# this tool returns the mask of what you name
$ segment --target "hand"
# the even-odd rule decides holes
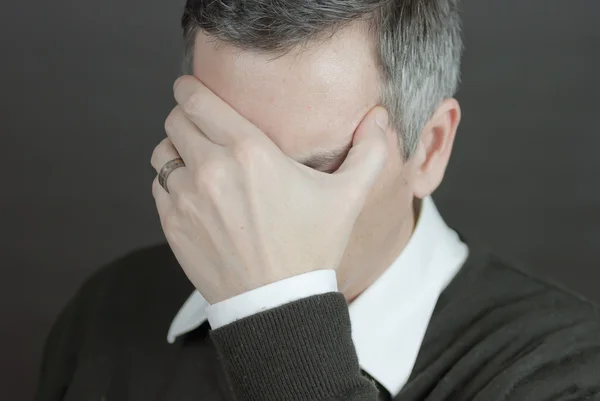
[[[189,279],[209,303],[213,304],[270,283],[307,272],[338,267],[349,240],[351,231],[368,195],[389,156],[385,132],[375,123],[376,111],[386,111],[381,107],[374,107],[363,120],[355,132],[349,153],[341,167],[332,174],[323,173],[300,164],[283,153],[270,138],[242,116],[193,76],[183,76],[175,83],[174,92],[177,105],[166,120],[165,126],[168,137],[157,146],[152,155],[151,163],[158,173],[166,162],[178,157],[185,161],[186,166],[175,169],[167,179],[169,194],[154,180],[152,190],[165,236],[174,254]]]

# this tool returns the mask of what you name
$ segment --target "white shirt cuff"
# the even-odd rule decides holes
[[[243,318],[302,298],[325,293],[338,291],[336,275],[335,270],[328,269],[309,272],[274,282],[209,306],[206,308],[207,317],[212,330]]]

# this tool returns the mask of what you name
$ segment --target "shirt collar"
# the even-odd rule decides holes
[[[413,368],[430,319],[439,296],[462,266],[468,255],[468,249],[455,232],[446,225],[430,196],[421,201],[421,208],[414,231],[405,248],[388,269],[349,305],[353,341],[361,368],[381,384],[395,397],[407,381]],[[172,344],[177,337],[198,327],[207,319],[206,308],[209,304],[198,291],[194,291],[180,309],[169,328],[167,339]]]

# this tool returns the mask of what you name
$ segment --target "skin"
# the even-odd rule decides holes
[[[364,26],[357,22],[340,31],[328,42],[311,47],[310,51],[297,54],[293,52],[275,60],[269,60],[269,56],[238,50],[226,43],[221,43],[216,50],[213,40],[202,32],[198,33],[194,51],[193,75],[243,116],[263,131],[288,157],[301,162],[309,154],[350,144],[355,130],[366,114],[377,104],[379,79],[373,43],[369,40]],[[423,129],[416,153],[406,162],[399,152],[391,152],[383,170],[371,191],[353,229],[350,240],[337,272],[338,287],[349,303],[374,282],[393,262],[405,247],[414,229],[416,218],[415,210],[419,200],[431,194],[441,183],[451,152],[461,114],[458,102],[454,99],[445,99]],[[389,149],[398,149],[398,134],[391,127],[387,132]],[[316,169],[322,171],[334,171],[344,161],[345,155],[338,160]]]

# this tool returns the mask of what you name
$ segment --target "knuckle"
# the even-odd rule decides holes
[[[174,213],[170,213],[163,217],[161,222],[163,230],[164,231],[166,235],[170,235],[175,232],[178,228],[178,222],[177,215]]]
[[[204,106],[204,96],[200,93],[197,92],[192,94],[182,106],[183,110],[189,115],[198,115],[202,110]]]
[[[222,184],[229,174],[229,169],[224,164],[217,161],[208,161],[202,165],[197,174],[196,179],[196,184],[202,188],[203,192],[212,197],[219,196]]]
[[[165,152],[165,146],[167,146],[170,141],[169,138],[166,138],[162,140],[161,141],[154,149],[151,156],[151,163],[157,170],[160,166],[159,165],[159,161],[161,157]]]
[[[151,165],[156,169],[157,165],[156,158],[156,148],[153,149],[150,161]]]
[[[233,151],[236,159],[242,162],[246,162],[250,161],[259,156],[260,152],[260,148],[256,142],[253,138],[248,137],[238,141],[234,146]]]
[[[167,117],[164,124],[164,128],[166,132],[171,132],[175,129],[177,124],[178,124],[182,117],[183,113],[180,107],[175,107]]]
[[[196,176],[197,184],[203,186],[210,185],[213,180],[213,177],[216,173],[219,168],[215,161],[208,160],[204,162],[198,171]]]
[[[160,154],[159,146],[155,147],[152,153],[151,160],[151,164],[157,171],[159,167],[159,164],[158,166]]]
[[[187,193],[180,193],[176,198],[175,202],[178,210],[184,215],[188,216],[194,213],[195,209],[195,203],[192,196]]]
[[[174,120],[175,116],[174,115],[174,111],[172,111],[167,117],[165,120],[164,127],[165,131],[167,132],[171,132],[174,126]]]
[[[156,198],[156,195],[161,188],[158,180],[158,176],[156,176],[153,181],[152,184],[152,193]]]

